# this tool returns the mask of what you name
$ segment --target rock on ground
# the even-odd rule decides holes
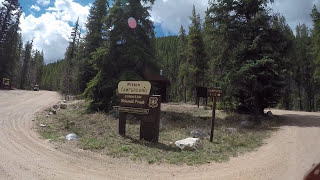
[[[271,111],[268,111],[266,114],[267,116],[273,118],[271,117],[275,117],[274,116]]]
[[[198,129],[199,130],[193,130],[190,132],[190,136],[192,136],[194,138],[198,138],[203,139],[209,137],[209,135],[203,131]]]
[[[70,135],[69,133],[66,137],[66,140],[70,141],[71,140],[77,140],[78,138],[78,136],[76,134],[72,133]]]
[[[185,138],[187,139],[183,139],[175,142],[175,144],[179,149],[184,150],[198,150],[202,149],[202,147],[201,140],[198,138]]]
[[[61,103],[60,105],[60,109],[66,109],[67,108],[67,104],[65,103]]]
[[[119,119],[119,112],[115,110],[113,110],[108,113],[110,117],[111,117],[115,119]]]
[[[236,133],[237,131],[237,129],[235,128],[227,128],[225,129],[227,133],[232,134]]]

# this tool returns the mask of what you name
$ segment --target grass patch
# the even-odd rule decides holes
[[[56,115],[46,116],[49,111],[45,111],[37,117],[37,124],[46,124],[46,127],[38,127],[40,133],[44,138],[56,141],[65,141],[63,137],[70,133],[76,133],[79,137],[77,144],[79,148],[97,151],[115,158],[128,158],[137,161],[143,161],[152,164],[166,163],[182,165],[183,164],[193,165],[207,163],[212,161],[219,162],[225,162],[231,157],[237,156],[246,152],[250,152],[263,145],[263,140],[270,136],[271,132],[279,125],[279,118],[257,117],[253,117],[246,115],[242,115],[235,113],[228,113],[221,111],[217,111],[217,117],[215,125],[214,142],[210,143],[208,139],[203,140],[203,149],[196,151],[181,151],[172,145],[175,141],[189,137],[190,130],[199,129],[209,134],[210,130],[210,126],[211,110],[207,110],[188,105],[179,106],[163,104],[162,107],[160,132],[159,143],[151,143],[139,140],[139,126],[140,128],[139,116],[132,116],[128,118],[126,130],[127,137],[121,137],[118,133],[118,121],[104,113],[88,113],[87,108],[88,104],[83,101],[78,101],[68,105],[67,110],[58,110]],[[245,120],[252,122],[253,126],[250,128],[242,128],[238,125]],[[226,128],[236,128],[235,133],[230,133]]]
[[[58,140],[60,136],[56,133],[49,132],[43,131],[39,131],[40,135],[44,138],[46,139],[50,139],[54,141],[57,141]]]

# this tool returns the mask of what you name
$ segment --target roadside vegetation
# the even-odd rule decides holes
[[[143,161],[152,164],[168,163],[181,165],[184,164],[193,165],[213,162],[225,162],[231,157],[235,157],[244,153],[252,151],[263,145],[264,140],[270,136],[271,132],[277,128],[279,121],[278,117],[259,116],[257,120],[251,116],[246,115],[242,115],[232,112],[217,111],[217,117],[214,135],[214,142],[210,143],[208,139],[202,139],[203,149],[195,151],[182,151],[174,146],[174,142],[189,137],[191,130],[200,129],[209,134],[210,130],[210,126],[211,110],[207,110],[186,104],[174,105],[163,104],[161,116],[160,136],[159,143],[151,143],[139,140],[139,126],[140,121],[135,117],[128,118],[127,127],[127,137],[123,138],[118,133],[118,120],[107,114],[98,112],[90,113],[87,111],[88,103],[81,101],[77,101],[74,103],[70,104],[66,110],[58,110],[56,115],[52,115],[48,116],[50,109],[39,113],[36,121],[39,132],[43,138],[48,139],[59,146],[62,143],[69,143],[65,140],[65,136],[70,133],[78,134],[77,147],[86,150],[93,150],[106,155],[116,158],[128,158],[134,161]],[[253,124],[248,127],[241,127],[240,122],[247,120]],[[235,128],[235,131],[228,131],[227,128]],[[40,128],[39,124],[46,125]]]

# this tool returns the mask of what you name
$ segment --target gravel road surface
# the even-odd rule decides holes
[[[273,110],[274,114],[283,116],[286,120],[277,132],[273,133],[272,137],[266,140],[265,145],[253,152],[247,153],[239,157],[233,158],[229,161],[225,163],[213,163],[197,166],[151,165],[141,162],[135,162],[125,159],[118,159],[109,157],[92,152],[78,149],[74,150],[73,145],[64,145],[58,148],[53,143],[47,142],[39,136],[35,130],[34,114],[41,109],[48,107],[58,102],[60,98],[58,94],[54,92],[44,91],[35,92],[31,91],[22,91],[18,90],[8,91],[0,90],[0,179],[119,179],[209,179],[241,179],[246,180],[251,179],[256,180],[260,179],[289,180],[301,180],[306,172],[315,164],[320,163],[320,113],[313,113]]]

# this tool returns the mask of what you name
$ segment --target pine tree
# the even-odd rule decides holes
[[[65,66],[65,61],[63,60],[61,60],[56,62],[48,64],[43,67],[42,76],[40,86],[41,84],[41,89],[44,89],[54,91],[60,91],[61,89],[61,84],[60,86],[62,79],[61,74],[63,74]]]
[[[187,56],[187,62],[189,66],[188,70],[189,72],[186,77],[186,81],[190,82],[189,97],[195,97],[195,87],[198,86],[204,86],[205,84],[205,73],[208,65],[206,51],[205,53],[205,48],[201,30],[201,24],[200,15],[196,13],[195,6],[193,6],[192,15],[190,18],[191,22],[191,24],[189,27],[188,43]]]
[[[155,47],[156,53],[155,57],[157,64],[163,72],[163,75],[168,78],[171,82],[171,101],[178,100],[178,94],[180,94],[178,88],[179,88],[178,79],[178,73],[179,66],[177,50],[178,46],[178,37],[176,36],[167,36],[169,37],[164,37],[156,38],[155,41]]]
[[[316,7],[315,4],[312,10],[311,16],[313,20],[312,40],[312,55],[314,62],[315,68],[313,77],[315,82],[316,89],[319,89],[320,85],[320,13]],[[318,98],[319,99],[315,100],[317,104],[317,108],[319,111],[320,107],[320,104],[319,91],[317,91]]]
[[[86,38],[85,36],[84,42],[80,48],[82,48],[81,52],[79,68],[79,78],[78,82],[80,87],[80,92],[84,91],[86,87],[88,82],[94,78],[98,71],[94,67],[100,66],[97,64],[93,65],[92,53],[96,52],[98,48],[100,48],[103,44],[104,37],[103,30],[104,23],[103,18],[107,15],[108,1],[106,0],[95,0],[90,10],[90,13],[88,17],[88,21],[86,25],[87,29]]]
[[[31,64],[30,66],[32,55],[31,56],[33,44],[32,40],[31,42],[27,41],[29,42],[26,42],[25,47],[23,51],[22,58],[23,62],[21,75],[20,88],[23,89],[27,89],[31,87],[30,80],[30,70]]]
[[[18,56],[20,52],[18,52],[19,48],[20,38],[20,34],[18,33],[19,29],[19,23],[21,13],[21,9],[18,0],[4,0],[0,9],[0,78],[4,77],[12,79],[12,81],[16,81],[16,73],[18,65],[19,60]]]
[[[310,32],[307,27],[305,24],[297,26],[296,31],[296,35],[295,46],[296,44],[295,53],[296,57],[295,64],[295,79],[297,86],[298,90],[299,108],[301,110],[305,110],[312,111],[313,109],[314,85],[314,81],[313,77],[314,71],[314,65],[312,60],[313,60],[310,56],[310,51],[309,51],[311,44]],[[305,107],[303,102],[307,102]],[[306,94],[306,98],[304,98],[304,93]]]
[[[74,61],[74,59],[78,51],[78,47],[80,39],[79,18],[75,23],[75,27],[74,27],[72,32],[71,33],[71,41],[68,46],[65,55],[65,67],[63,80],[62,87],[61,86],[62,93],[66,94],[67,96],[71,94],[75,94],[77,91],[73,85],[72,87],[74,80],[75,80],[73,75],[75,70],[76,64]]]
[[[283,55],[284,67],[287,69],[284,76],[286,84],[284,88],[283,89],[281,96],[282,97],[280,102],[279,107],[287,110],[291,110],[294,108],[295,102],[295,84],[293,74],[294,76],[294,69],[295,65],[294,60],[296,57],[295,52],[294,41],[295,37],[293,32],[287,23],[284,17],[279,15],[276,15],[272,22],[274,30],[275,29],[276,29],[284,35],[287,40],[287,41],[283,41],[287,43],[288,50],[285,53],[284,51],[282,57]],[[278,43],[281,44],[282,42]]]
[[[182,25],[181,25],[179,33],[178,55],[179,73],[179,84],[180,92],[183,92],[183,97],[185,104],[187,100],[187,95],[188,77],[188,73],[189,65],[187,62],[187,46],[186,48],[187,41],[187,37],[186,32]]]
[[[155,52],[153,43],[154,33],[152,21],[149,19],[150,15],[148,11],[151,8],[143,6],[140,1],[132,0],[116,0],[110,9],[106,19],[106,26],[104,30],[106,33],[106,46],[98,50],[94,55],[95,61],[102,62],[97,76],[90,82],[88,87],[85,92],[86,96],[92,99],[91,108],[98,110],[110,110],[116,101],[116,93],[117,85],[120,80],[142,80],[144,72],[147,67],[153,66],[154,62],[153,63]],[[128,25],[128,19],[131,17],[137,21],[137,26],[135,29],[131,29]],[[155,2],[146,0],[143,2]]]
[[[286,71],[284,64],[284,55],[288,49],[288,40],[284,34],[276,27],[272,27],[273,21],[277,16],[268,15],[267,4],[271,1],[267,0],[245,0],[235,1],[221,0],[212,3],[210,9],[210,13],[213,13],[212,19],[217,29],[218,35],[224,38],[227,48],[223,49],[221,54],[226,62],[225,68],[227,73],[223,82],[229,87],[227,93],[229,93],[239,105],[238,108],[247,112],[253,112],[262,114],[265,107],[276,105],[279,101],[282,88],[284,85],[284,75]]]

